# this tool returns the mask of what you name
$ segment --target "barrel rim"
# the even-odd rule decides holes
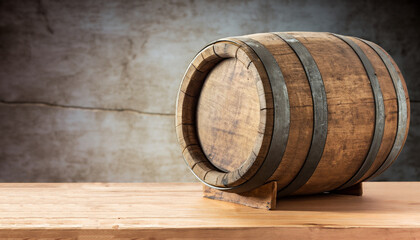
[[[247,45],[233,39],[220,39],[209,44],[198,53],[190,64],[185,73],[178,92],[176,119],[176,124],[178,140],[183,148],[183,154],[185,162],[194,175],[205,184],[211,187],[226,190],[240,185],[252,178],[259,168],[264,160],[271,142],[271,134],[273,118],[271,88],[267,82],[260,79],[268,79],[267,73],[258,57]],[[197,132],[195,114],[197,110],[197,105],[201,90],[207,75],[218,63],[229,58],[236,58],[248,66],[253,63],[255,66],[260,78],[256,80],[256,90],[258,91],[260,108],[260,121],[258,129],[259,136],[256,140],[255,146],[249,157],[235,170],[228,172],[224,172],[213,165],[203,152]],[[194,105],[194,107],[185,107],[185,103]]]

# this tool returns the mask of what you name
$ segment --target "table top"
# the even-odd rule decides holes
[[[97,236],[119,238],[145,237],[164,238],[238,238],[242,239],[259,237],[264,238],[289,239],[302,237],[306,239],[313,238],[334,239],[338,236],[342,239],[374,239],[385,234],[389,237],[420,239],[420,182],[368,182],[364,184],[364,196],[358,196],[327,194],[308,196],[290,197],[279,199],[275,210],[256,209],[232,203],[202,198],[202,186],[198,183],[0,183],[0,238],[9,237],[19,238],[34,237],[70,237]]]

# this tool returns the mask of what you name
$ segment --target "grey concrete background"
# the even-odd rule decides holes
[[[208,42],[223,37],[270,31],[325,31],[356,36],[378,43],[392,55],[402,70],[409,88],[411,100],[411,125],[406,145],[397,162],[377,180],[420,180],[420,158],[418,154],[420,147],[420,82],[417,78],[420,74],[420,13],[415,1],[307,1],[303,0],[285,1],[169,1],[0,1],[0,182],[65,182],[86,181],[141,182],[196,181],[184,165],[176,140],[174,128],[174,112],[177,89],[185,69],[196,52]]]

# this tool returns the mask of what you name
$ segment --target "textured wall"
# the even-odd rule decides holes
[[[390,1],[287,1],[106,1],[0,1],[0,181],[193,181],[193,177],[184,165],[174,132],[174,112],[177,89],[185,69],[196,52],[209,41],[223,37],[269,31],[325,31],[357,36],[374,41],[386,49],[401,67],[406,79],[412,101],[412,119],[410,132],[406,146],[396,164],[377,179],[386,180],[420,180],[420,162],[417,152],[420,146],[420,81],[416,80],[420,73],[420,55],[419,10],[414,2]]]

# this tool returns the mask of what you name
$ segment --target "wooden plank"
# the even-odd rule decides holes
[[[241,205],[207,199],[202,197],[202,185],[197,183],[18,183],[0,183],[0,239],[9,238],[22,239],[26,238],[37,239],[71,238],[88,239],[121,239],[146,238],[165,239],[169,238],[240,239],[270,238],[283,239],[301,238],[310,239],[413,239],[420,238],[420,182],[366,182],[364,186],[364,193],[363,197],[347,195],[327,194],[308,196],[293,196],[278,200],[276,209],[271,211],[246,207]]]
[[[310,226],[308,227],[290,227],[286,228],[272,227],[260,228],[256,227],[234,228],[219,228],[215,227],[203,229],[198,228],[154,229],[147,229],[125,230],[115,229],[111,230],[91,229],[50,231],[40,230],[30,230],[16,231],[12,230],[7,234],[3,234],[0,230],[0,239],[9,239],[13,237],[13,240],[22,239],[28,240],[39,239],[61,239],[71,239],[88,240],[97,239],[106,240],[110,239],[115,240],[152,239],[208,239],[212,240],[223,239],[248,239],[252,240],[259,239],[276,239],[281,240],[300,239],[345,240],[364,239],[368,240],[375,239],[395,239],[399,240],[404,239],[419,239],[418,229],[412,228],[400,229],[402,228],[376,228],[372,229],[366,228],[359,229],[323,228],[322,227],[316,228]],[[388,233],[386,238],[384,232]]]
[[[218,190],[203,185],[203,196],[210,199],[225,201],[229,202],[236,203],[255,208],[264,209],[275,209],[276,207],[277,186],[277,182],[273,181],[251,191],[243,193],[231,193]]]

